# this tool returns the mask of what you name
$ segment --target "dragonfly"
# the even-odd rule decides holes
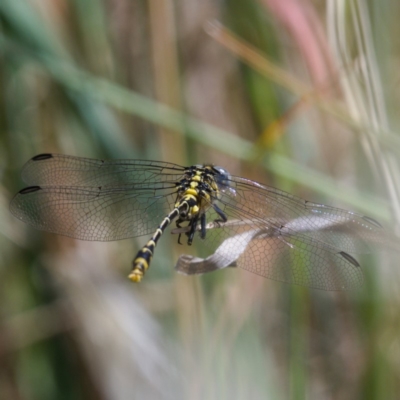
[[[189,246],[199,237],[211,255],[208,259],[182,258],[177,269],[186,274],[201,274],[227,266],[235,266],[270,279],[325,290],[345,290],[360,286],[364,280],[361,266],[353,254],[374,252],[374,248],[397,248],[396,238],[385,230],[376,220],[358,213],[307,201],[281,190],[238,176],[233,176],[224,168],[210,164],[196,165],[187,167],[167,162],[142,160],[102,160],[47,153],[35,156],[26,163],[22,171],[22,178],[29,186],[19,191],[10,203],[10,211],[14,216],[37,229],[88,241],[112,241],[148,235],[149,239],[134,258],[129,278],[135,282],[140,282],[150,266],[156,246],[168,226],[175,225],[172,231],[182,243],[182,236]]]

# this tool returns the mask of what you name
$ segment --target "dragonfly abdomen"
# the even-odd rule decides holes
[[[159,240],[167,226],[179,215],[179,207],[176,207],[165,217],[151,238],[141,250],[137,254],[133,262],[133,268],[128,278],[135,282],[140,282],[149,267],[155,248]]]
[[[192,194],[186,194],[176,205],[174,209],[165,217],[153,235],[143,248],[138,252],[133,262],[133,267],[131,272],[128,277],[135,282],[140,282],[150,265],[155,248],[164,231],[176,217],[182,217],[182,214],[188,215],[192,215],[193,212],[198,214],[198,200],[196,196]]]

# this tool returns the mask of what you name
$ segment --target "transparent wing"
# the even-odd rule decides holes
[[[358,262],[346,253],[335,251],[328,247],[316,246],[297,236],[283,238],[271,235],[271,230],[250,229],[248,224],[246,229],[228,238],[216,249],[212,255],[204,259],[184,255],[179,258],[176,268],[179,272],[189,275],[206,273],[230,266],[236,266],[267,278],[292,284],[300,285],[323,290],[345,290],[360,286],[363,282],[363,274]],[[226,233],[226,228],[223,224],[211,231],[207,241],[212,240]]]
[[[75,186],[112,186],[131,185],[137,183],[152,183],[179,180],[183,175],[185,168],[175,164],[155,161],[133,160],[101,160],[54,154],[42,154],[34,157],[25,164],[22,171],[22,177],[25,182],[30,185]]]
[[[205,241],[214,248],[215,253],[207,259],[181,267],[191,273],[201,273],[227,266],[232,264],[231,251],[237,252],[234,265],[252,272],[271,279],[327,290],[341,290],[360,285],[363,281],[362,271],[357,261],[348,253],[361,252],[369,252],[371,243],[383,247],[398,248],[398,241],[388,233],[373,219],[348,211],[309,202],[279,190],[234,176],[227,187],[222,192],[214,201],[228,218],[228,223],[216,223],[207,232]],[[220,217],[211,207],[207,214],[207,221],[215,221]]]
[[[372,218],[353,212],[307,201],[280,190],[238,177],[234,177],[231,182],[232,190],[226,192],[223,201],[225,205],[233,207],[236,213],[243,215],[247,213],[269,220],[276,220],[274,228],[279,229],[282,234],[286,231],[291,234],[291,221],[296,221],[296,232],[300,231],[312,241],[316,242],[316,244],[328,246],[343,251],[353,253],[369,253],[375,247],[398,250],[399,246],[399,240],[384,230],[380,224]]]
[[[164,216],[172,209],[175,198],[174,188],[168,186],[161,188],[150,187],[145,188],[143,184],[141,188],[136,187],[119,189],[80,187],[35,186],[24,189],[17,194],[12,201],[10,207],[11,212],[19,219],[38,229],[63,235],[83,240],[110,241],[151,234],[157,227]]]
[[[13,199],[10,205],[10,210],[16,217],[38,229],[85,240],[109,241],[150,234],[155,230],[165,215],[172,209],[176,196],[176,185],[183,176],[184,168],[176,165],[167,163],[130,160],[122,160],[106,161],[49,154],[45,154],[32,158],[23,169],[23,177],[26,182],[40,186],[31,186],[20,191]]]

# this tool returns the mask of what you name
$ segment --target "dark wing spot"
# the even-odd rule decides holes
[[[360,265],[357,261],[357,260],[352,257],[352,256],[347,253],[342,251],[339,254],[352,264],[356,267],[360,267]]]
[[[49,159],[53,157],[52,154],[48,153],[43,153],[45,154],[41,154],[33,157],[32,160],[33,161],[37,161]]]
[[[19,191],[19,194],[26,194],[31,193],[42,189],[41,188],[40,186],[31,186],[26,188],[25,188]]]

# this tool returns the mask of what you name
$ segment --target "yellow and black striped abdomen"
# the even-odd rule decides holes
[[[129,276],[130,279],[135,282],[140,282],[149,266],[156,246],[158,242],[164,231],[174,218],[175,219],[179,214],[179,207],[175,207],[164,219],[159,226],[152,237],[146,244],[138,253],[133,262],[133,268]]]
[[[193,211],[197,214],[199,209],[197,205],[198,201],[196,196],[188,191],[187,190],[175,207],[163,220],[153,235],[143,248],[138,253],[133,261],[133,268],[128,277],[135,282],[140,282],[150,265],[155,248],[164,231],[172,221],[184,211],[186,215],[192,215]]]

